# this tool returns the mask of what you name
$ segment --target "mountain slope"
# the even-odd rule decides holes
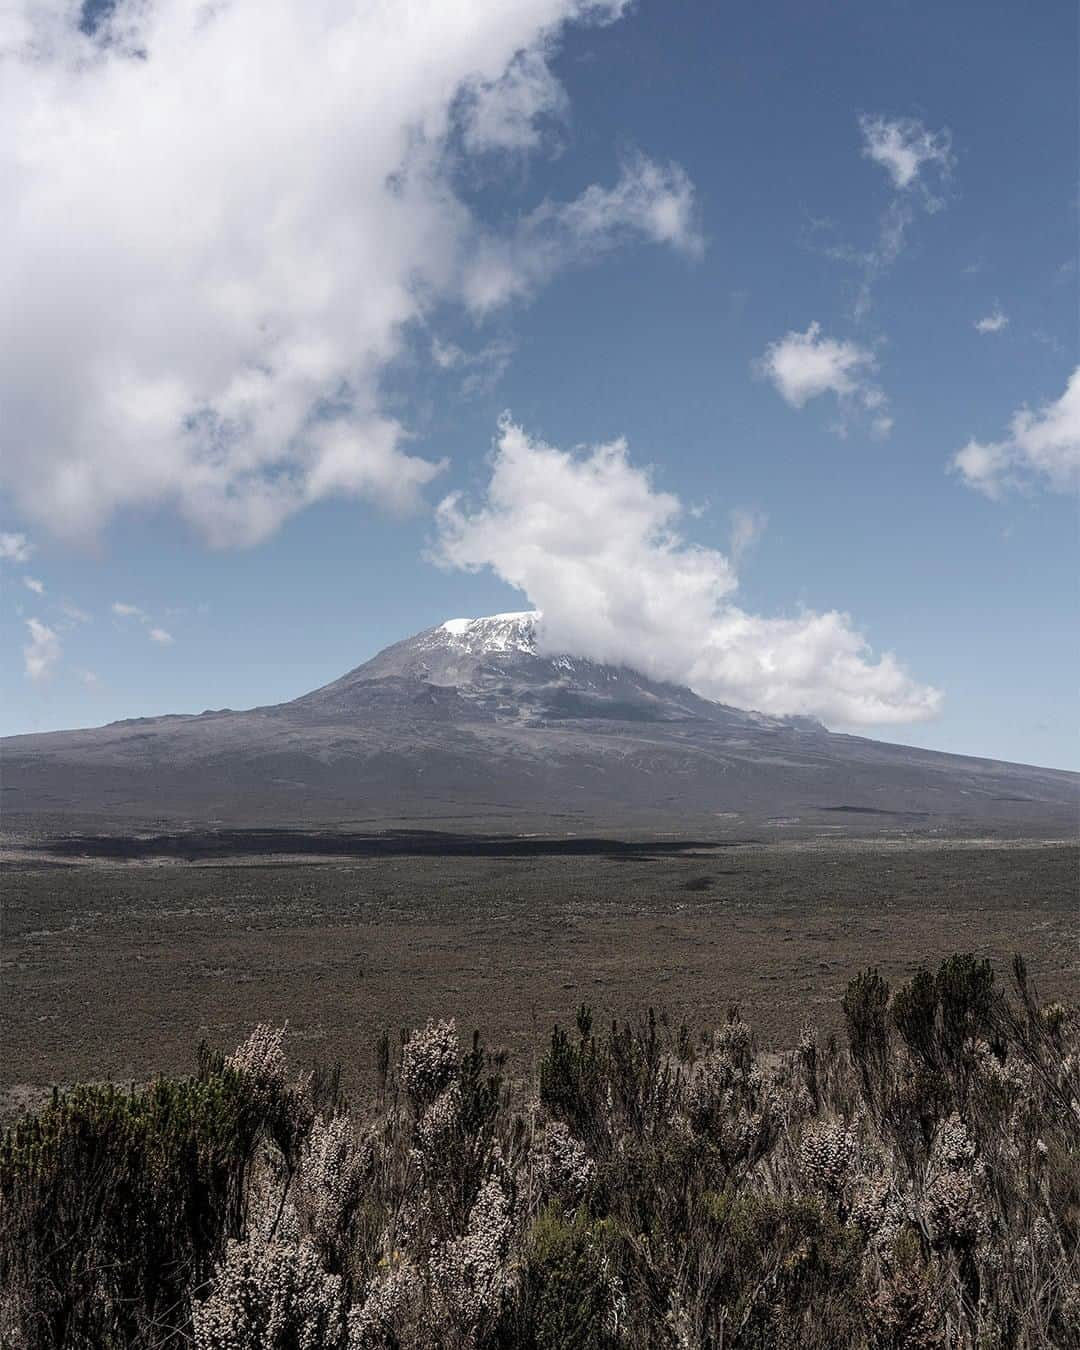
[[[338,680],[281,706],[126,721],[95,729],[6,738],[2,743],[4,803],[9,828],[56,829],[75,821],[122,827],[154,822],[231,825],[478,822],[551,828],[723,828],[861,832],[904,829],[1054,834],[1074,831],[1078,777],[1067,773],[924,751],[829,732],[811,719],[771,717],[728,707],[625,668],[539,652],[533,613],[447,622],[390,647]]]

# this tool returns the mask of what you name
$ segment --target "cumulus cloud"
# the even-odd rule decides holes
[[[168,631],[160,627],[152,627],[148,629],[148,635],[151,640],[160,645],[171,645],[175,640]]]
[[[124,618],[135,618],[145,622],[147,619],[147,614],[139,607],[130,603],[115,601],[111,607],[112,611],[117,617]]]
[[[844,419],[840,429],[846,428],[846,417],[859,408],[872,415],[872,426],[877,434],[884,435],[891,429],[892,421],[886,413],[887,398],[871,377],[877,371],[877,362],[871,351],[853,342],[833,339],[823,335],[820,324],[815,321],[804,332],[792,331],[770,345],[755,365],[756,372],[769,379],[783,399],[793,408],[802,408],[810,400],[831,392],[839,401]]]
[[[26,626],[31,636],[23,648],[24,666],[26,677],[36,681],[44,679],[51,673],[61,654],[61,642],[57,632],[36,618],[26,619]]]
[[[437,538],[431,555],[441,566],[475,571],[490,568],[544,612],[538,640],[547,652],[569,652],[601,662],[630,664],[655,677],[687,683],[708,697],[774,714],[808,714],[841,725],[906,722],[936,715],[942,700],[939,691],[915,682],[891,653],[875,658],[847,615],[833,611],[772,619],[748,613],[733,602],[739,580],[731,557],[687,541],[677,532],[683,503],[655,485],[648,470],[633,465],[623,440],[570,453],[531,438],[506,418],[501,423],[484,500],[472,507],[457,493],[444,498],[437,511]]]
[[[33,548],[25,535],[20,533],[0,532],[0,560],[18,563],[25,563],[29,561]]]
[[[36,594],[42,595],[45,588],[43,582],[38,579],[27,576],[23,578],[24,584],[27,588]]]
[[[1000,307],[996,307],[990,314],[974,321],[974,329],[981,334],[995,334],[1004,330],[1008,325],[1009,321],[1006,315],[1001,311]]]
[[[953,457],[950,466],[971,487],[994,499],[1000,498],[1009,489],[1026,489],[1036,485],[1064,493],[1080,490],[1080,366],[1073,371],[1062,396],[1035,411],[1023,407],[1012,416],[1008,436],[999,442],[980,442],[974,438]]]
[[[414,3],[347,5],[337,0],[226,0],[207,6],[183,0],[116,0],[88,32],[78,5],[16,0],[0,31],[5,62],[0,91],[0,256],[7,310],[20,316],[0,340],[0,389],[7,441],[0,475],[22,510],[63,534],[86,536],[123,508],[172,506],[215,545],[247,545],[271,533],[287,516],[329,495],[366,498],[392,509],[410,509],[442,464],[408,451],[406,430],[383,399],[382,381],[415,326],[438,305],[463,303],[477,314],[531,294],[561,268],[596,257],[626,239],[657,240],[692,254],[699,246],[690,185],[678,167],[631,159],[613,187],[590,186],[574,201],[541,204],[500,233],[481,222],[459,189],[469,157],[496,149],[530,150],[564,101],[546,61],[568,22],[616,19],[625,0],[418,0]]]

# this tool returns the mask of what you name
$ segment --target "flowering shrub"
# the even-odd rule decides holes
[[[311,1246],[252,1240],[231,1242],[208,1297],[194,1305],[194,1350],[338,1350],[344,1342],[344,1315],[340,1293],[341,1279],[325,1272]]]
[[[597,1168],[582,1144],[572,1136],[564,1123],[556,1121],[547,1126],[542,1137],[538,1154],[538,1177],[545,1190],[574,1206],[582,1200],[595,1178]]]
[[[404,1046],[400,1072],[401,1085],[418,1114],[435,1100],[451,1083],[460,1055],[460,1049],[454,1020],[436,1022],[430,1019],[422,1030],[414,1032]]]
[[[812,1188],[836,1197],[847,1187],[854,1173],[857,1154],[857,1143],[854,1135],[844,1124],[833,1122],[816,1122],[806,1131],[799,1149],[799,1162]]]
[[[751,1030],[734,1009],[723,1026],[696,1039],[685,1026],[670,1033],[654,1016],[599,1031],[586,1007],[571,1030],[555,1029],[534,1084],[509,1087],[477,1038],[463,1054],[453,1021],[432,1021],[406,1039],[396,1064],[382,1039],[375,1107],[350,1111],[333,1070],[289,1081],[283,1029],[262,1025],[229,1057],[202,1050],[196,1076],[135,1091],[82,1087],[14,1126],[0,1141],[0,1345],[17,1350],[135,1346],[156,1350],[696,1350],[1080,1350],[1080,1040],[1075,1009],[1040,1005],[1018,961],[1007,997],[985,963],[959,956],[893,992],[875,971],[854,981],[844,1001],[847,1047],[807,1026],[789,1055],[758,1055]]]

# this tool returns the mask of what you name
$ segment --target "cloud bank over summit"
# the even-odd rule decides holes
[[[626,6],[616,0],[423,0],[405,5],[358,5],[342,0],[232,0],[200,7],[183,0],[117,0],[88,32],[78,5],[16,0],[0,22],[0,257],[8,321],[0,337],[0,398],[5,408],[5,451],[0,479],[23,512],[64,537],[87,538],[125,507],[174,508],[214,545],[252,545],[311,503],[335,496],[366,498],[393,510],[409,509],[443,464],[405,449],[406,429],[384,402],[381,383],[415,325],[441,303],[478,315],[530,295],[559,271],[636,238],[698,252],[692,184],[680,168],[629,154],[612,182],[588,184],[575,200],[540,203],[501,235],[483,223],[458,190],[464,166],[481,155],[525,153],[539,145],[545,122],[565,116],[565,96],[548,62],[567,23],[615,21]]]
[[[732,560],[723,553],[685,541],[676,530],[684,509],[676,495],[656,489],[647,471],[632,464],[623,439],[573,454],[548,445],[505,418],[501,425],[484,500],[474,506],[452,493],[439,505],[434,559],[445,567],[476,571],[487,567],[522,592],[544,614],[537,633],[538,648],[545,653],[569,653],[599,662],[629,665],[654,678],[682,682],[711,699],[768,713],[812,715],[832,725],[908,723],[938,714],[942,693],[911,678],[890,652],[875,660],[849,617],[835,610],[774,619],[750,614],[733,602],[739,580]]]

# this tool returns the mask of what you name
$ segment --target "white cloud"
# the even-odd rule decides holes
[[[876,283],[897,261],[904,251],[918,205],[931,214],[945,207],[947,185],[955,162],[948,129],[932,133],[920,120],[863,115],[857,120],[862,139],[862,155],[885,168],[893,194],[881,217],[876,242],[867,249],[858,249],[844,243],[825,247],[825,255],[856,267],[861,274],[854,305],[854,317],[862,320],[871,309],[873,289]]]
[[[739,582],[732,561],[719,551],[686,542],[676,531],[684,507],[675,495],[657,489],[648,472],[632,465],[623,440],[570,454],[531,438],[506,418],[501,424],[484,502],[473,509],[454,493],[437,508],[438,536],[431,555],[441,566],[476,571],[487,567],[526,595],[544,614],[540,635],[545,650],[570,652],[599,661],[630,664],[655,677],[685,682],[709,697],[775,714],[809,714],[840,724],[907,722],[937,714],[941,693],[914,681],[890,653],[874,660],[865,641],[845,614],[804,612],[793,618],[767,618],[747,613],[732,601]]]
[[[994,311],[988,315],[974,321],[974,329],[981,334],[995,334],[1004,330],[1008,325],[1009,321],[1006,315],[1001,311],[1000,307],[996,307]]]
[[[24,534],[4,532],[0,532],[0,560],[18,563],[24,563],[28,562],[33,551],[33,547]]]
[[[659,241],[690,253],[700,248],[689,182],[678,168],[633,159],[613,188],[589,186],[576,200],[527,210],[505,236],[481,224],[458,189],[468,157],[492,149],[529,150],[564,101],[546,63],[566,23],[618,18],[623,0],[415,0],[408,4],[343,4],[338,0],[229,0],[206,6],[183,0],[118,0],[86,34],[79,5],[18,0],[0,35],[7,52],[0,92],[0,246],[7,308],[21,319],[0,342],[0,390],[7,442],[1,477],[23,511],[64,535],[90,535],[120,509],[171,505],[216,545],[250,545],[292,513],[331,495],[369,498],[390,509],[409,509],[442,465],[407,451],[407,432],[382,398],[382,378],[408,342],[411,327],[442,304],[462,302],[478,313],[533,291],[562,267],[597,256],[626,238]]]
[[[30,640],[23,648],[25,675],[35,681],[47,678],[61,655],[61,642],[58,633],[36,618],[26,619],[26,625],[30,634]]]
[[[24,584],[27,588],[36,594],[40,595],[44,593],[45,588],[43,582],[35,578],[27,576],[23,578]]]
[[[100,688],[101,684],[100,678],[93,670],[87,669],[83,669],[78,672],[79,679],[87,688],[94,689]]]
[[[501,151],[519,152],[539,148],[545,120],[565,120],[569,111],[569,101],[565,91],[550,69],[545,51],[535,48],[520,52],[498,79],[475,85],[467,91],[464,101],[463,136],[465,147],[472,152]]]
[[[766,529],[767,523],[767,515],[759,510],[737,507],[730,512],[731,529],[729,550],[732,564],[736,569],[743,559],[754,548]]]
[[[872,424],[877,434],[888,434],[893,421],[886,415],[887,397],[871,378],[878,365],[871,351],[853,342],[824,337],[819,323],[814,321],[805,332],[791,331],[770,345],[755,365],[757,373],[769,379],[783,399],[793,408],[802,408],[809,400],[831,393],[838,399],[845,418],[836,428],[843,434],[846,430],[846,416],[859,408],[873,415]]]
[[[67,600],[61,602],[56,606],[59,610],[71,623],[78,624],[90,623],[92,617],[89,613]]]
[[[480,314],[519,298],[527,298],[566,267],[592,261],[634,236],[672,247],[690,257],[701,257],[705,243],[697,224],[693,184],[677,164],[661,165],[640,155],[628,158],[613,189],[593,185],[572,202],[545,202],[520,219],[512,232],[504,235],[488,234],[477,247],[464,275],[464,295],[471,309]]]
[[[863,155],[885,168],[895,189],[902,193],[919,187],[929,194],[925,171],[929,166],[941,177],[948,177],[955,162],[951,147],[951,135],[948,129],[931,133],[919,119],[861,115],[858,121],[863,140]],[[931,194],[927,202],[940,204]]]
[[[440,339],[436,336],[432,341],[431,348],[433,361],[440,370],[461,372],[463,376],[460,388],[461,394],[467,398],[491,392],[504,374],[515,349],[513,341],[505,339],[496,340],[475,351],[469,352],[453,342]]]
[[[1059,493],[1080,490],[1080,366],[1073,371],[1061,397],[1034,412],[1025,407],[1013,415],[1008,436],[1003,441],[983,443],[973,439],[953,457],[950,467],[962,477],[967,485],[994,499],[1001,497],[1006,490],[1029,488],[1034,482]]]
[[[111,608],[114,615],[121,619],[132,619],[141,624],[150,640],[160,645],[172,645],[174,641],[172,634],[162,627],[155,625],[150,615],[140,607],[130,603],[117,601],[112,604]]]

